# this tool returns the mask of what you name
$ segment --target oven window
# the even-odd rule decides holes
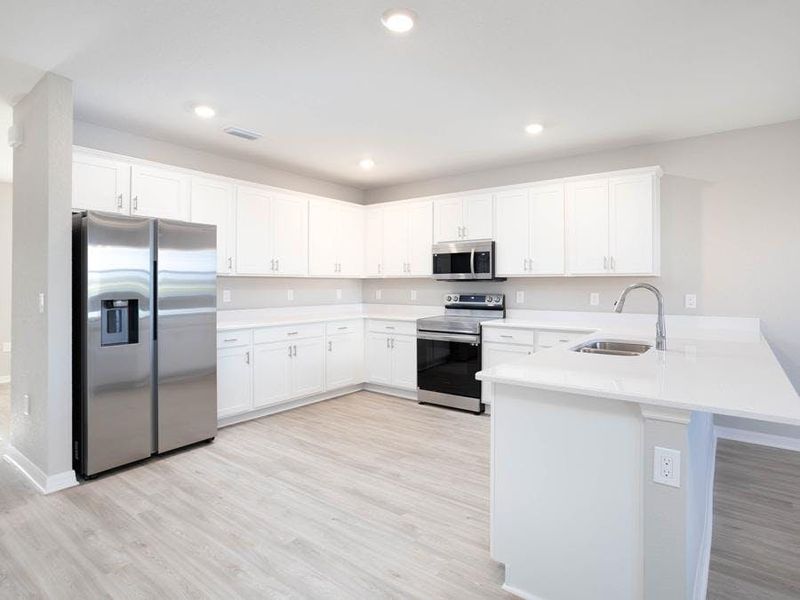
[[[417,339],[417,353],[418,387],[425,390],[461,396],[476,398],[481,398],[481,383],[475,379],[475,375],[480,369],[480,345],[462,342],[449,342]]]
[[[471,273],[471,254],[468,252],[462,252],[458,253],[451,253],[435,254],[433,257],[433,270],[434,274],[467,274]]]

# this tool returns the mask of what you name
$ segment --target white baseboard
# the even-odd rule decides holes
[[[706,512],[700,547],[693,588],[693,600],[706,600],[707,594],[713,531],[713,510],[714,488],[716,457],[717,438],[716,431],[711,446],[711,466],[706,488]]]
[[[505,583],[501,586],[503,590],[515,596],[524,600],[546,600],[538,596],[533,595],[509,585]]]
[[[53,475],[47,475],[36,465],[17,449],[10,444],[5,447],[5,452],[4,456],[5,460],[14,466],[43,494],[49,494],[78,485],[77,479],[73,470],[66,471]]]
[[[11,380],[10,375],[6,375],[8,376],[0,376],[0,384],[5,384],[10,383]]]
[[[800,451],[800,438],[796,438],[736,428],[717,426],[715,428],[716,437],[719,438],[759,445],[794,451]]]
[[[390,395],[406,399],[417,400],[416,392],[409,390],[366,383],[360,383],[354,385],[302,398],[290,400],[256,410],[229,416],[218,419],[218,428],[221,428],[308,405],[328,400],[364,390]]]

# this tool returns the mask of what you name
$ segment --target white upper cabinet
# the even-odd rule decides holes
[[[462,196],[434,199],[434,242],[442,242],[464,240],[493,239],[493,195],[489,192]]]
[[[382,207],[373,206],[366,209],[365,216],[365,275],[368,277],[378,277],[383,274],[384,234],[383,236],[384,220],[384,213]]]
[[[274,261],[271,251],[272,247],[271,233],[270,196],[265,190],[236,185],[236,272],[240,274],[253,275],[273,273]]]
[[[608,178],[566,183],[568,238],[569,236],[568,271],[574,275],[607,274],[609,266],[609,213]]]
[[[308,201],[303,198],[295,198],[288,195],[275,194],[271,201],[271,212],[274,265],[274,273],[283,276],[302,276],[308,274]]]
[[[427,201],[390,203],[382,207],[372,207],[367,210],[367,260],[368,276],[401,277],[419,277],[430,276],[432,271],[431,257],[433,209],[431,201]]]
[[[329,277],[344,277],[357,278],[363,276],[364,268],[364,230],[365,224],[363,208],[356,205],[349,206],[346,203],[312,199],[309,208],[309,271],[312,276]]]
[[[653,175],[646,174],[638,177],[614,177],[609,180],[610,212],[610,261],[609,268],[613,273],[638,274],[658,274],[660,268],[659,249],[660,245],[659,206],[656,181]]]
[[[222,274],[234,274],[235,234],[235,217],[234,186],[227,181],[192,177],[191,182],[190,211],[190,220],[195,223],[201,223],[215,225],[217,229],[217,273]]]
[[[237,242],[236,247],[236,273],[248,275],[289,276],[305,276],[308,271],[308,200],[259,188],[237,186],[236,213]]]
[[[496,197],[496,234],[497,248],[496,267],[498,276],[562,275],[564,270],[564,184],[552,184],[500,193]]]
[[[130,188],[130,165],[114,159],[85,153],[75,152],[73,158],[72,205],[75,209],[96,210],[125,214],[129,214]]]
[[[533,187],[530,191],[529,223],[530,229],[530,252],[529,273],[535,275],[562,275],[565,271],[565,192],[563,184],[553,184]]]
[[[137,215],[188,221],[189,217],[189,176],[183,173],[158,167],[138,165],[133,165],[131,172],[131,215]]]
[[[530,257],[530,241],[529,237],[530,225],[530,203],[528,189],[500,193],[496,197],[496,253],[495,264],[497,275],[502,276],[527,275],[529,271]]]
[[[658,275],[660,271],[660,216],[659,183],[660,171],[653,170],[649,172],[571,182],[566,185],[568,253],[568,273],[572,275]]]

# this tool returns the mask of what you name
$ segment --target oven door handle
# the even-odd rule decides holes
[[[470,264],[471,272],[473,279],[475,276],[475,250],[474,246],[471,250],[470,259]]]
[[[480,335],[448,333],[442,333],[426,331],[417,331],[417,338],[421,340],[442,341],[448,342],[467,343],[478,345],[480,342]]]

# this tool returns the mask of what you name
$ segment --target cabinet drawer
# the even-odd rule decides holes
[[[534,346],[534,330],[505,328],[488,327],[482,330],[482,341],[518,344],[522,344]]]
[[[573,343],[591,332],[577,332],[571,331],[567,332],[561,331],[537,331],[536,336],[536,350],[545,349],[561,345]]]
[[[368,320],[368,330],[371,332],[393,334],[416,335],[416,321],[401,321],[379,320]]]
[[[320,323],[308,324],[290,326],[285,326],[256,329],[254,332],[254,344],[264,343],[324,336],[324,324]]]
[[[217,333],[217,348],[225,348],[242,346],[246,346],[252,344],[253,334],[252,330],[241,330],[223,331]]]
[[[363,321],[360,319],[355,319],[351,320],[334,321],[326,323],[326,334],[329,336],[363,331]]]

